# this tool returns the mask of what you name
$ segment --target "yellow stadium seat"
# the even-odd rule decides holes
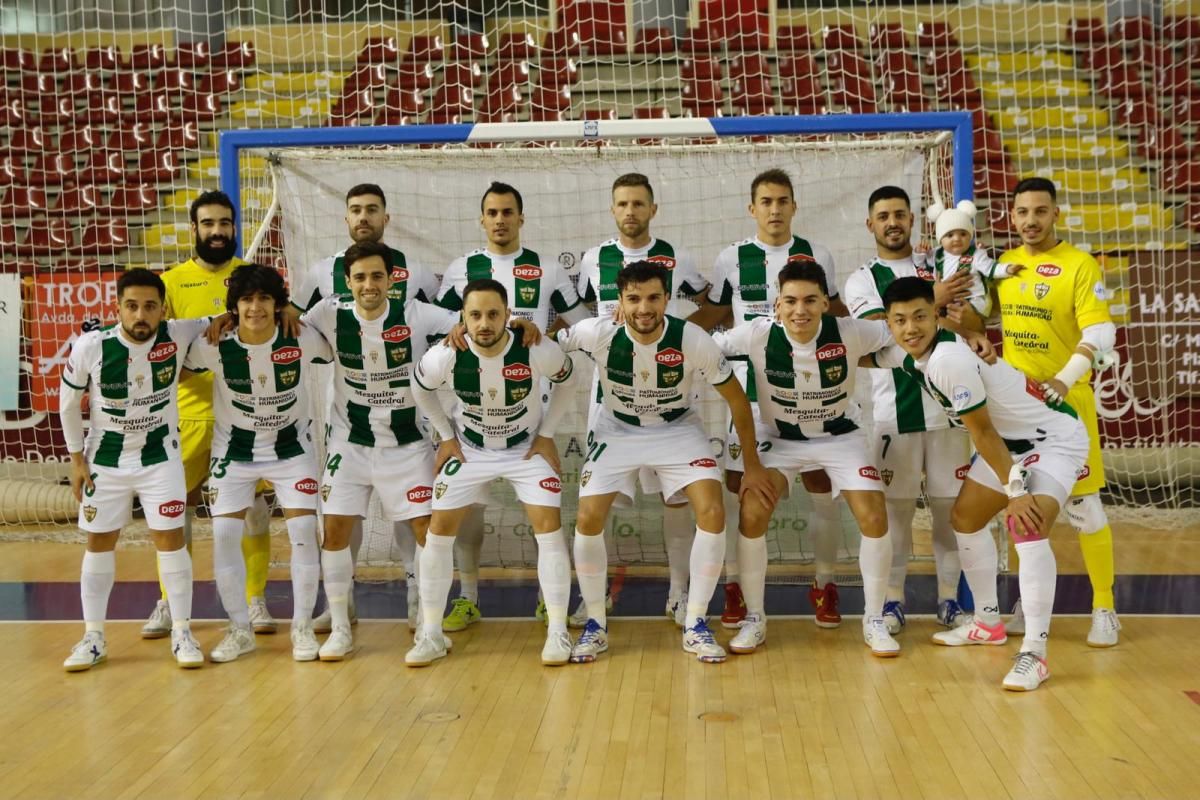
[[[251,75],[246,79],[245,88],[251,91],[259,91],[265,94],[288,95],[293,94],[306,95],[328,91],[339,92],[346,77],[345,73],[326,71],[310,72],[262,73]]]
[[[1011,109],[995,112],[993,116],[1001,133],[1008,134],[1027,130],[1060,129],[1092,129],[1108,127],[1110,123],[1108,110],[1091,107],[1046,107],[1048,108]]]
[[[229,112],[232,120],[244,122],[258,121],[264,123],[317,123],[324,122],[328,116],[330,102],[326,99],[311,100],[300,98],[286,99],[243,101],[234,104]]]
[[[1031,160],[1048,159],[1077,160],[1099,158],[1128,158],[1130,154],[1128,142],[1114,137],[1104,137],[1092,135],[1085,135],[1076,137],[1048,137],[1044,138],[1026,137],[1019,139],[1011,137],[1005,141],[1005,146],[1011,149],[1018,158]]]
[[[1090,97],[1092,91],[1086,82],[1078,80],[1049,79],[1043,80],[985,81],[980,86],[985,101],[996,104],[1042,100],[1059,100]]]
[[[1106,203],[1102,204],[1085,204],[1061,207],[1060,222],[1063,231],[1069,234],[1078,234],[1113,237],[1121,233],[1141,233],[1160,232],[1175,225],[1173,212],[1158,205],[1143,203],[1128,203],[1116,204]]]
[[[163,201],[162,208],[167,211],[175,212],[184,216],[188,215],[190,209],[190,205],[197,195],[197,191],[186,189],[181,189],[173,192]]]
[[[1069,192],[1095,193],[1119,191],[1150,191],[1149,177],[1144,171],[1131,168],[1106,167],[1099,169],[1077,169],[1038,172],[1056,183],[1060,191]]]
[[[1073,57],[1065,53],[1039,49],[1035,51],[1007,53],[983,53],[976,55],[966,55],[964,61],[968,67],[986,72],[1020,73],[1042,71],[1055,71],[1075,68]]]
[[[178,222],[174,223],[166,223],[149,226],[143,232],[143,247],[148,250],[160,250],[170,252],[186,252],[192,250],[192,237],[189,222]]]

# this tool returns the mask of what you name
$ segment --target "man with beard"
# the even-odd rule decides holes
[[[236,257],[237,241],[232,200],[222,191],[209,191],[201,194],[190,206],[190,215],[195,254],[192,258],[167,270],[162,276],[166,291],[166,316],[171,319],[189,319],[219,315],[225,310],[228,280],[236,268],[249,262]],[[214,420],[211,374],[187,374],[179,382],[179,430],[187,493],[183,524],[184,536],[190,548],[191,529],[196,507],[202,499],[202,487],[209,472]],[[269,526],[270,510],[260,493],[246,515],[242,549],[247,571],[246,589],[252,627],[256,633],[274,633],[277,626],[266,606],[265,593],[270,556]],[[166,588],[162,588],[162,596],[142,630],[142,638],[163,638],[172,632],[172,622]]]

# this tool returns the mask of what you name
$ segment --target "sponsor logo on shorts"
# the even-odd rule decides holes
[[[870,466],[863,466],[858,471],[860,476],[872,480],[880,480],[880,474],[877,468]]]
[[[818,361],[824,361],[833,359],[846,357],[847,351],[845,345],[838,343],[832,343],[819,348],[816,352],[816,357]]]
[[[684,354],[676,348],[668,348],[658,352],[655,358],[656,362],[662,365],[670,367],[678,366],[684,362]]]
[[[403,342],[409,339],[411,334],[411,330],[408,326],[402,325],[395,325],[383,331],[381,336],[383,341],[391,343]]]
[[[1077,472],[1077,480],[1082,480],[1090,475],[1090,465],[1086,465]]]
[[[332,488],[330,484],[322,484],[320,488],[320,492],[322,500],[327,502]]]
[[[1062,271],[1061,267],[1053,264],[1040,264],[1036,269],[1037,274],[1047,277],[1054,277],[1059,275]]]
[[[580,480],[580,487],[586,487],[592,476],[592,472],[589,470],[585,470],[581,473]]]
[[[894,470],[890,469],[884,469],[880,471],[881,477],[886,486],[890,486],[891,483],[894,476]]]
[[[159,511],[160,515],[167,518],[175,518],[181,515],[185,509],[185,503],[181,500],[170,501],[160,504]]]
[[[433,488],[425,485],[420,485],[410,489],[407,493],[407,497],[410,503],[420,504],[429,502],[433,496]]]
[[[644,259],[642,259],[648,262],[664,268],[668,270],[673,270],[676,265],[676,259],[668,256],[652,256]]]
[[[178,348],[176,342],[164,342],[151,349],[147,356],[148,361],[152,363],[163,361],[176,354]]]
[[[447,490],[447,484],[443,482],[439,481],[435,483],[434,490],[434,497],[437,499],[441,499]]]
[[[406,281],[410,276],[409,271],[403,267],[395,266],[393,268],[391,277],[393,281]]]
[[[85,505],[82,507],[84,519],[88,522],[92,522],[95,518],[97,514],[97,508],[90,505]]]
[[[538,266],[519,266],[513,268],[513,274],[515,278],[523,280],[536,280],[541,278],[543,274],[543,270]]]
[[[294,488],[300,492],[309,495],[315,495],[319,490],[319,483],[314,479],[310,478],[306,478],[298,481],[294,484]]]
[[[1040,455],[1036,453],[1028,456],[1021,462],[1023,467],[1027,467],[1031,465],[1040,461]]]
[[[300,348],[295,346],[291,346],[281,348],[272,352],[271,357],[272,362],[276,364],[285,364],[294,362],[298,360],[302,357],[302,352]]]
[[[968,474],[970,468],[969,464],[955,468],[955,478],[958,480],[965,480]]]
[[[532,376],[532,370],[527,364],[519,363],[506,365],[503,369],[502,373],[505,380],[518,381],[529,380]]]
[[[690,466],[701,468],[715,468],[717,464],[716,460],[712,458],[699,458],[690,462]]]
[[[557,477],[549,477],[543,479],[539,482],[539,486],[545,490],[554,493],[561,493],[561,480]]]

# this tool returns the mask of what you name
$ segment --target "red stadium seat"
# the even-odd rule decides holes
[[[574,59],[568,58],[559,58],[555,59],[543,59],[538,65],[537,83],[541,87],[549,89],[558,89],[573,85],[578,78],[578,70]]]
[[[174,180],[178,177],[181,172],[183,165],[177,154],[170,150],[163,151],[151,150],[141,153],[138,163],[138,168],[135,174],[131,174],[130,180],[139,183],[163,183]]]
[[[903,23],[899,22],[891,22],[887,23],[870,25],[868,41],[872,49],[901,50],[908,47],[907,37],[905,33]]]
[[[17,250],[32,255],[56,255],[67,251],[74,245],[74,238],[72,229],[65,217],[57,216],[39,216],[32,219],[24,240]]]
[[[81,255],[113,255],[127,249],[130,243],[127,221],[120,217],[110,217],[90,220],[85,227],[79,245],[70,249],[73,253]]]
[[[926,109],[928,102],[924,94],[920,78],[916,73],[890,73],[884,75],[882,96],[884,100],[894,111],[905,110],[912,112]]]
[[[558,56],[579,56],[582,52],[582,47],[578,31],[558,29],[547,33],[543,39],[542,48],[546,53]]]
[[[1163,37],[1174,42],[1200,41],[1200,17],[1185,15],[1169,16],[1164,19],[1163,26]]]
[[[1098,72],[1096,86],[1098,91],[1110,98],[1141,97],[1147,94],[1147,88],[1141,77],[1139,68],[1130,66],[1112,68]]]
[[[746,79],[769,78],[771,73],[765,57],[757,53],[745,53],[731,57],[728,62],[728,74],[731,79]]]
[[[218,96],[212,94],[196,93],[185,95],[179,114],[184,120],[198,122],[211,122],[222,113],[222,105]]]
[[[1007,159],[1003,146],[1001,137],[995,131],[985,128],[975,127],[973,134],[973,149],[976,160],[980,163],[1002,163]]]
[[[0,186],[23,186],[27,184],[27,176],[22,155],[18,156],[8,153],[0,153]]]
[[[769,79],[764,77],[744,77],[733,80],[731,90],[731,104],[734,112],[744,115],[765,115],[775,113],[775,96]]]
[[[410,39],[403,57],[403,62],[423,62],[440,61],[444,59],[444,47],[441,37],[436,35],[414,35]]]
[[[80,126],[64,130],[60,133],[58,147],[61,152],[70,154],[87,152],[92,150],[101,141],[101,137],[89,123]]]
[[[241,90],[242,82],[239,73],[228,69],[220,69],[203,76],[200,81],[198,91],[205,94],[230,94]]]
[[[74,50],[70,46],[43,50],[36,70],[45,73],[67,74],[76,69],[78,65],[76,59]]]
[[[133,110],[127,115],[130,120],[150,123],[165,122],[171,115],[172,111],[170,99],[173,93],[169,91],[156,89],[149,92],[136,96]]]
[[[399,111],[383,106],[373,122],[377,126],[397,126],[419,124],[420,120],[416,117],[402,114]]]
[[[962,50],[957,48],[949,49],[936,49],[928,51],[921,59],[922,68],[925,74],[936,77],[966,72],[964,56]]]
[[[61,93],[77,98],[85,96],[103,88],[104,84],[104,78],[99,72],[81,71],[70,74],[63,83]]]
[[[949,23],[941,21],[918,22],[916,39],[918,48],[924,49],[931,48],[958,47],[959,43]]]
[[[151,91],[151,84],[149,78],[145,72],[125,71],[113,73],[106,85],[108,89],[122,96],[133,97]]]
[[[1145,158],[1173,160],[1193,158],[1196,152],[1196,147],[1186,139],[1182,132],[1172,126],[1161,128],[1148,128],[1143,131],[1140,139],[1139,150]]]
[[[210,66],[214,69],[243,70],[253,66],[256,61],[256,50],[252,41],[226,42],[221,50],[211,55]]]
[[[186,121],[180,117],[172,117],[162,126],[154,146],[160,149],[193,150],[200,148],[199,126],[196,121]]]
[[[584,120],[594,120],[598,121],[613,120],[618,118],[616,109],[610,108],[587,108],[581,112],[578,118]]]
[[[537,44],[532,34],[528,32],[508,32],[501,35],[497,49],[497,58],[503,60],[529,60],[537,57]]]
[[[1160,172],[1163,189],[1166,192],[1175,194],[1194,193],[1200,193],[1200,165],[1189,160],[1166,162]]]
[[[776,35],[776,49],[781,52],[806,52],[810,50],[812,45],[811,33],[806,25],[782,25],[777,28]]]
[[[486,57],[488,46],[488,37],[482,33],[466,32],[459,33],[455,40],[452,57],[457,60],[479,61]]]
[[[1105,70],[1125,65],[1127,58],[1124,48],[1120,45],[1106,44],[1080,50],[1076,56],[1081,66],[1092,70]]]
[[[831,77],[835,78],[842,77],[850,77],[870,80],[872,75],[870,66],[864,58],[853,52],[840,52],[836,51],[826,54],[826,65]]]
[[[78,173],[78,182],[87,184],[104,185],[123,183],[125,178],[125,158],[122,152],[108,150],[104,148],[94,148],[88,155],[89,162],[87,167]]]
[[[1176,124],[1189,125],[1200,125],[1200,104],[1195,97],[1183,96],[1178,98],[1172,103],[1170,111],[1171,115],[1171,121]]]
[[[1160,93],[1172,97],[1184,95],[1193,96],[1200,94],[1200,86],[1193,79],[1191,65],[1185,63],[1174,65],[1158,70],[1155,79],[1155,88]]]
[[[528,64],[523,61],[511,61],[500,65],[487,79],[487,89],[481,109],[488,121],[501,121],[497,119],[508,114],[514,114],[524,101],[523,89],[529,82]]]
[[[0,248],[7,252],[15,252],[19,246],[19,237],[15,226],[8,222],[4,221],[3,215],[0,213]],[[3,206],[0,206],[1,211]]]
[[[66,187],[60,195],[54,207],[56,211],[66,215],[91,215],[102,201],[98,187],[90,185]]]
[[[970,72],[965,72],[936,77],[934,94],[942,102],[959,108],[974,109],[982,106],[982,93],[975,84]]]
[[[661,27],[638,28],[635,36],[634,53],[642,55],[654,55],[674,53],[676,49],[675,37],[669,28]]]
[[[1136,98],[1124,98],[1112,106],[1114,118],[1117,124],[1130,127],[1157,126],[1160,118],[1160,114],[1156,102],[1142,97]]]
[[[52,74],[46,73],[24,73],[21,79],[21,94],[27,105],[38,105],[44,97],[58,94],[59,77]]]
[[[39,186],[58,186],[74,181],[76,173],[73,156],[59,152],[47,152],[38,156],[29,172],[28,177],[30,185]]]
[[[63,125],[73,122],[76,116],[75,105],[71,97],[60,95],[45,95],[41,101],[38,113],[41,122],[46,125]]]
[[[409,90],[403,89],[397,85],[387,87],[384,104],[384,109],[389,113],[412,119],[418,117],[424,110],[425,101],[423,92],[419,90]]]
[[[359,89],[361,90],[344,91],[332,106],[330,113],[330,121],[335,126],[354,126],[373,119],[377,110],[373,91],[369,89]]]
[[[1105,20],[1101,18],[1074,18],[1066,25],[1065,37],[1067,42],[1079,46],[1094,46],[1108,42],[1108,34]]]
[[[25,101],[22,97],[5,94],[0,94],[0,126],[6,126],[12,128],[16,128],[32,123],[32,116],[28,113]]]
[[[115,46],[110,45],[90,48],[85,52],[84,65],[87,70],[110,72],[117,71],[120,67],[122,62],[120,50]]]
[[[153,148],[153,132],[152,127],[149,123],[141,122],[134,122],[113,130],[105,143],[106,147],[111,150],[123,151],[130,154],[135,154]]]
[[[194,74],[191,70],[176,68],[168,68],[158,73],[155,79],[154,88],[157,91],[189,92],[196,90],[196,83]]]
[[[36,71],[36,58],[33,53],[22,48],[6,48],[0,49],[0,59],[6,72],[15,73]]]
[[[43,128],[38,125],[16,128],[11,131],[8,147],[9,151],[14,154],[39,154],[46,151],[48,138]]]
[[[344,80],[342,87],[342,94],[346,93],[386,86],[388,73],[384,65],[380,64],[361,64]]]
[[[533,89],[530,101],[530,107],[531,119],[535,121],[553,121],[562,119],[571,106],[571,90],[565,86],[558,88],[539,85]]]
[[[7,188],[0,203],[0,218],[7,220],[19,219],[23,220],[31,218],[35,215],[46,211],[48,206],[46,189],[40,187],[14,185]]]
[[[581,21],[577,29],[580,40],[582,53],[590,55],[608,55],[623,54],[628,51],[628,45],[624,23],[617,25],[595,21]]]
[[[823,48],[828,51],[837,50],[855,50],[862,49],[862,41],[858,38],[855,26],[851,22],[824,27],[821,32],[822,44]]]
[[[1129,43],[1157,40],[1159,36],[1159,29],[1149,17],[1128,17],[1118,17],[1111,25],[1110,35],[1111,41]]]
[[[803,77],[817,78],[820,74],[812,56],[807,54],[780,56],[778,63],[778,71],[780,78]]]
[[[720,85],[716,79],[698,77],[684,81],[681,90],[683,108],[686,116],[699,117],[714,117],[722,115],[723,95]]]
[[[710,42],[709,51],[717,51],[723,48],[732,53],[765,50],[768,46],[769,23],[766,3],[761,0],[701,0],[699,8],[700,27],[693,33],[695,43]]]
[[[1004,200],[1017,182],[1016,176],[1008,169],[1007,162],[992,162],[978,165],[974,173],[974,190],[977,197],[984,201],[997,200]]]
[[[88,122],[92,124],[103,125],[110,125],[118,123],[121,119],[123,112],[120,95],[105,89],[101,89],[88,96],[85,115]]]
[[[819,80],[817,71],[811,56],[804,55],[780,62],[780,97],[786,110],[802,109],[811,109],[826,104],[825,92]],[[811,113],[806,111],[797,113]]]
[[[171,64],[181,69],[196,70],[208,68],[211,58],[211,49],[207,41],[197,41],[195,42],[182,42],[177,45],[175,57]]]
[[[434,78],[432,65],[428,62],[422,63],[412,62],[400,65],[397,75],[397,85],[407,91],[423,91],[428,89],[432,86]]]
[[[718,62],[714,58],[703,56],[684,59],[680,63],[680,77],[686,81],[693,79],[720,80],[722,73]]]
[[[135,44],[131,51],[129,65],[131,69],[143,71],[156,71],[165,67],[167,62],[165,47],[161,43]]]
[[[843,106],[853,113],[877,113],[877,100],[874,82],[867,79],[851,76],[845,76],[835,79],[831,87],[831,99],[834,105]]]
[[[106,208],[112,212],[126,215],[147,213],[156,210],[158,206],[157,189],[151,184],[132,184],[117,187],[106,204]]]
[[[373,37],[367,39],[357,57],[357,63],[362,64],[391,64],[397,62],[399,58],[399,50],[395,37]]]
[[[442,74],[442,82],[436,90],[430,112],[430,122],[441,123],[459,122],[474,111],[473,87],[479,81],[480,71],[477,64],[454,63],[447,65]]]

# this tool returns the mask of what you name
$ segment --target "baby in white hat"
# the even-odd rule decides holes
[[[1002,267],[997,273],[997,263],[987,252],[985,248],[977,247],[974,241],[976,207],[971,201],[963,200],[949,210],[937,202],[927,207],[926,214],[935,225],[935,235],[940,245],[931,251],[919,247],[913,256],[918,269],[926,269],[933,273],[936,279],[943,280],[961,270],[971,270],[974,275],[972,296],[979,299],[971,302],[985,319],[990,311],[990,294],[986,289],[985,280],[994,281],[1009,277],[1011,273]]]

